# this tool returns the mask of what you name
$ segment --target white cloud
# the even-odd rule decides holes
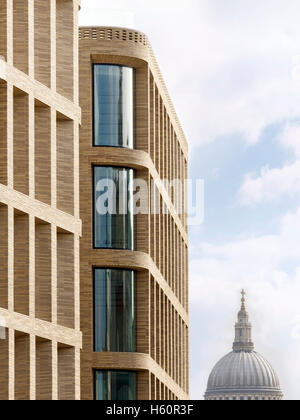
[[[82,9],[84,10],[80,14],[80,26],[106,26],[125,27],[130,28],[134,27],[134,13],[132,12],[116,8],[102,8],[97,5],[91,8]]]
[[[263,167],[259,176],[252,174],[247,174],[244,179],[243,183],[238,193],[238,202],[243,206],[254,205],[276,199],[284,195],[288,195],[291,197],[295,196],[300,190],[300,160],[280,168],[274,168],[270,169],[269,166]]]
[[[168,53],[166,40],[166,49],[159,59],[170,62],[169,67],[164,66],[167,82],[171,82],[171,92],[174,97],[180,117],[184,122],[189,139],[195,144],[202,144],[213,140],[218,136],[240,133],[248,143],[254,144],[267,126],[299,115],[300,103],[299,87],[292,78],[292,57],[299,52],[297,42],[300,32],[294,24],[295,18],[292,14],[293,10],[286,7],[286,2],[263,1],[256,7],[252,1],[248,8],[244,6],[244,2],[239,6],[234,1],[227,1],[225,15],[220,11],[225,8],[215,1],[201,1],[194,17],[189,16],[188,23],[176,21],[181,34],[187,34],[178,41],[178,34],[174,32],[174,43]],[[186,49],[186,40],[188,36],[192,49]],[[181,51],[180,64],[174,51]],[[300,10],[300,6],[292,2]],[[192,21],[196,18],[198,23]]]
[[[280,168],[270,168],[268,165],[262,168],[259,175],[252,173],[246,174],[237,195],[238,203],[243,206],[250,206],[282,198],[282,196],[288,196],[290,197],[297,196],[300,191],[300,125],[296,123],[287,122],[278,136],[278,143],[285,149],[291,151],[295,160],[291,163],[286,164]]]
[[[156,0],[149,2],[137,0],[111,0],[109,7],[123,9],[134,12],[137,28],[148,34],[153,46],[181,121],[191,144],[198,145],[215,140],[219,136],[240,133],[248,143],[256,143],[264,129],[271,124],[284,121],[298,116],[300,112],[300,82],[293,80],[293,57],[299,56],[300,50],[299,44],[300,28],[298,20],[300,5],[298,0],[278,0],[265,0],[261,2],[229,0],[225,2],[217,0],[166,0],[162,1]],[[82,2],[81,22],[88,24],[89,19],[101,18],[100,7],[106,7],[107,3],[100,0],[86,0]]]
[[[281,134],[279,138],[279,140],[283,147],[288,148],[286,149],[291,149],[297,157],[300,157],[300,125],[298,124],[287,123]]]
[[[191,374],[192,398],[201,398],[204,392],[209,373],[218,359],[230,351],[234,335],[234,324],[239,305],[239,291],[244,287],[247,291],[247,303],[253,328],[253,334],[256,350],[264,355],[270,362],[278,373],[286,398],[299,399],[300,391],[297,387],[300,367],[298,355],[300,351],[300,310],[299,306],[300,286],[300,265],[299,261],[300,249],[299,241],[300,227],[300,207],[297,212],[288,214],[282,218],[279,233],[275,235],[241,238],[219,246],[201,243],[190,264],[191,290],[190,294],[192,335],[191,339],[194,347],[192,364],[196,366],[196,360],[201,369]],[[286,268],[292,258],[296,262],[293,266],[298,268],[291,271]]]

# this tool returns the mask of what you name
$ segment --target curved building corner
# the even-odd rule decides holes
[[[147,38],[140,32],[123,28],[83,27],[79,31],[80,104],[82,110],[82,124],[80,136],[80,209],[83,225],[83,236],[81,242],[81,328],[83,332],[83,349],[81,357],[81,399],[121,399],[156,400],[188,399],[189,391],[188,250],[187,215],[184,187],[179,198],[183,210],[177,213],[174,195],[162,180],[187,179],[187,143]],[[115,215],[102,214],[99,208],[102,193],[106,191],[103,182],[116,181],[115,196],[120,204],[120,181],[125,185],[125,203],[132,203],[134,194],[133,186],[137,179],[143,182],[149,191],[143,192],[147,209],[137,215],[129,204],[126,212]]]

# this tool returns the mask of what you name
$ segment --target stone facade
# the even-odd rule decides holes
[[[81,222],[79,216],[79,162],[78,155],[79,127],[81,116],[78,93],[78,0],[2,0],[0,5],[0,224],[0,318],[6,329],[5,339],[0,340],[0,399],[20,400],[37,399],[80,399],[80,351],[82,343],[80,328],[79,297],[79,240],[81,233]]]
[[[189,394],[188,243],[186,198],[184,188],[179,199],[183,207],[183,213],[177,215],[174,194],[166,189],[163,180],[186,179],[188,152],[187,143],[147,38],[141,33],[120,28],[83,28],[79,30],[80,48],[80,104],[83,108],[79,163],[79,126],[81,122],[81,110],[79,104],[79,60],[78,20],[79,0],[5,0],[0,2],[0,322],[0,400],[55,400],[94,399],[93,369],[131,370],[137,373],[137,399],[187,399]],[[160,209],[159,214],[136,215],[135,251],[92,249],[92,182],[91,169],[93,165],[129,166],[149,185],[154,182],[156,194],[155,203]],[[135,125],[136,143],[134,149],[92,148],[92,124],[91,64],[109,62],[134,68],[136,81]],[[95,266],[130,269],[136,271],[136,351],[132,353],[95,353],[93,347],[93,308],[92,270]]]
[[[148,40],[142,33],[121,28],[79,28],[80,58],[80,105],[82,109],[82,125],[80,133],[80,203],[83,226],[83,236],[81,242],[81,328],[83,332],[83,343],[81,375],[81,399],[94,399],[93,371],[106,369],[129,370],[137,372],[137,399],[187,399],[189,394],[189,328],[188,305],[188,242],[186,208],[180,216],[175,212],[173,198],[164,187],[162,179],[186,179],[188,152],[187,144]],[[145,180],[148,186],[154,181],[157,190],[158,204],[169,209],[165,214],[140,214],[136,216],[135,251],[100,249],[93,249],[92,202],[92,165],[108,165],[133,168],[137,177]],[[136,271],[136,353],[95,353],[93,347],[93,267],[102,267],[132,269]],[[127,66],[135,69],[135,149],[109,147],[93,147],[92,66],[96,63],[107,63]],[[184,190],[180,199],[185,206]]]

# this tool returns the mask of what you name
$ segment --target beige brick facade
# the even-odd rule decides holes
[[[83,236],[81,240],[81,329],[83,333],[83,350],[81,354],[81,398],[90,400],[94,398],[93,370],[129,370],[137,372],[137,399],[187,399],[189,394],[189,328],[188,305],[188,242],[186,208],[180,216],[175,211],[173,198],[166,190],[162,180],[186,179],[188,154],[187,144],[151,48],[145,34],[120,28],[79,28],[80,105],[82,109],[82,124],[80,132],[80,212],[83,224]],[[136,215],[135,251],[93,249],[93,206],[93,187],[92,165],[127,167],[135,169],[136,177],[144,179],[148,185],[154,180],[158,193],[157,198],[160,209],[167,207],[168,213]],[[133,269],[136,273],[136,353],[95,353],[93,345],[93,267]],[[135,68],[135,149],[109,147],[93,147],[92,66],[96,63],[103,63],[124,65]],[[185,207],[184,190],[180,200]]]
[[[0,230],[0,317],[7,327],[5,340],[0,340],[0,399],[80,399],[80,351],[82,343],[80,328],[79,295],[79,240],[81,233],[81,222],[79,218],[79,178],[78,147],[81,112],[78,101],[78,0],[2,0],[0,4]]]
[[[81,0],[2,0],[0,4],[0,327],[5,326],[6,337],[0,340],[0,399],[21,400],[94,399],[93,370],[128,370],[137,372],[137,399],[188,399],[189,393],[188,243],[186,207],[181,215],[176,213],[174,197],[164,186],[163,179],[187,179],[187,143],[147,38],[141,33],[119,28],[81,28],[78,35],[78,12]],[[137,176],[149,185],[154,182],[157,194],[156,203],[161,210],[159,214],[136,215],[135,251],[93,249],[92,240],[92,165],[106,165],[133,168]],[[136,271],[136,351],[132,353],[93,352],[93,267],[130,269]],[[106,63],[123,65],[135,68],[135,149],[124,149],[92,146],[92,63]],[[79,144],[80,105],[82,109],[82,126]],[[183,190],[180,200],[185,207],[186,198]]]

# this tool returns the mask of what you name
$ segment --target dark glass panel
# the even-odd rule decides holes
[[[118,371],[95,371],[95,400],[135,400],[136,388],[136,372]]]
[[[94,167],[94,248],[108,248],[133,250],[134,246],[133,207],[133,170],[131,169],[112,167]]]
[[[112,146],[133,148],[134,144],[134,134],[133,88],[133,84],[134,72],[132,68],[121,66],[105,64],[94,64],[94,146]]]
[[[94,269],[94,314],[95,318],[94,323],[94,350],[97,352],[133,352],[135,348],[134,323],[134,272],[129,270],[109,269]]]

